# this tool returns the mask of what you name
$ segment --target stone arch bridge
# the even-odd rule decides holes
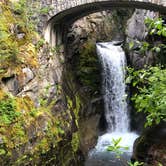
[[[166,14],[166,0],[42,0],[42,6],[45,7],[49,6],[52,8],[51,9],[44,24],[45,24],[44,35],[45,39],[53,46],[57,44],[62,44],[63,42],[62,36],[64,35],[65,29],[67,29],[71,23],[82,17],[95,12],[106,10],[108,10],[112,8],[134,8],[145,9],[154,11],[158,11],[163,14]]]

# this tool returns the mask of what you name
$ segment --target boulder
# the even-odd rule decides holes
[[[166,122],[163,122],[158,125],[153,126],[148,128],[144,130],[140,137],[135,141],[134,146],[132,159],[145,162],[148,166],[155,166],[160,163],[164,166],[166,162]]]

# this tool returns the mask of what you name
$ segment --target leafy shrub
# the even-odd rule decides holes
[[[130,147],[126,147],[120,146],[120,143],[122,139],[121,137],[117,139],[114,139],[113,137],[112,141],[112,145],[108,146],[107,150],[109,151],[113,151],[112,152],[116,153],[118,159],[119,157],[120,159],[120,155],[124,153],[123,152],[122,150],[128,150],[129,148]]]
[[[131,82],[133,87],[137,88],[137,92],[132,98],[135,104],[135,106],[138,112],[144,112],[147,116],[147,120],[145,126],[150,126],[154,124],[159,124],[162,120],[166,122],[166,76],[166,69],[162,69],[161,67],[149,67],[149,68],[136,71],[132,69],[130,69],[130,75],[127,79],[127,83]]]
[[[145,164],[143,162],[139,162],[137,161],[133,163],[132,162],[128,162],[129,166],[143,166]]]
[[[145,23],[148,28],[149,34],[151,35],[155,35],[153,34],[158,35],[161,36],[159,35],[166,37],[166,24],[164,24],[164,20],[162,18],[158,18],[154,19],[146,18],[145,21]]]
[[[127,79],[126,82],[128,83],[132,83],[132,86],[136,88],[137,92],[135,94],[132,98],[135,104],[135,106],[138,112],[144,112],[147,116],[147,121],[145,125],[146,126],[150,126],[154,124],[158,124],[162,121],[166,121],[166,110],[165,112],[166,104],[166,69],[164,69],[166,61],[165,52],[166,54],[166,43],[165,45],[166,37],[166,26],[165,22],[162,18],[158,18],[154,19],[146,18],[145,23],[146,27],[147,25],[148,35],[146,41],[136,41],[137,44],[140,52],[141,53],[146,56],[146,55],[148,51],[152,51],[153,53],[157,58],[156,64],[161,66],[159,67],[150,67],[140,70],[136,71],[135,72],[133,68],[128,70],[130,75]],[[132,40],[129,44],[129,48],[130,50],[134,49],[134,45],[136,44]]]
[[[0,124],[3,124],[8,125],[15,121],[16,119],[20,114],[20,113],[16,111],[16,106],[14,98],[9,96],[5,96],[1,101],[0,99]]]

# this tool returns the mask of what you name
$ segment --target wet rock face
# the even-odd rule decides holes
[[[144,22],[145,18],[147,17],[154,18],[156,14],[153,12],[152,12],[145,10],[136,9],[133,15],[132,16],[128,21],[127,30],[126,28],[126,33],[128,37],[128,38],[140,40],[144,40],[147,34],[147,30],[145,25]]]
[[[132,14],[133,10],[119,9],[121,10],[102,11],[104,12],[95,13],[83,18],[78,20],[72,25],[67,34],[67,40],[66,38],[67,44],[67,57],[70,56],[74,55],[75,51],[76,53],[80,47],[83,43],[89,39],[93,41],[93,42],[108,41],[114,40],[123,41],[125,38],[125,28],[127,20],[129,19]]]
[[[98,137],[98,127],[100,119],[101,114],[96,114],[96,115],[89,117],[80,121],[80,133],[81,141],[80,143],[81,149],[85,156],[87,153],[87,152],[95,146],[97,142],[96,141]]]
[[[140,137],[135,141],[134,148],[133,157],[131,157],[135,160],[143,161],[144,162],[149,166],[155,166],[159,164],[160,163],[164,165],[166,162],[166,123],[164,122],[156,126],[146,129]]]
[[[144,65],[151,65],[155,64],[156,59],[152,52],[147,52],[145,57],[142,53],[141,53],[137,50],[139,50],[139,46],[138,41],[145,41],[146,38],[148,33],[147,34],[147,29],[145,25],[144,21],[147,17],[152,18],[152,19],[157,17],[158,15],[158,13],[153,12],[145,10],[137,9],[136,9],[134,13],[130,19],[128,21],[126,30],[126,34],[127,38],[126,39],[126,43],[134,42],[134,49],[132,50],[127,50],[127,53],[129,64],[136,69],[140,69],[144,67]]]

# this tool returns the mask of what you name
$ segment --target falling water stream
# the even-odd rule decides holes
[[[131,156],[133,144],[136,138],[138,137],[136,133],[130,132],[130,121],[128,113],[128,108],[126,98],[125,72],[126,63],[125,54],[121,46],[114,45],[113,42],[108,42],[106,43],[99,43],[95,46],[97,46],[97,52],[100,60],[102,64],[103,71],[102,72],[102,86],[104,102],[105,116],[108,127],[107,126],[107,131],[103,136],[99,136],[97,144],[94,149],[89,152],[88,158],[84,166],[123,166],[125,161],[123,160],[129,160],[130,156]],[[123,155],[121,159],[117,159],[115,154],[107,151],[107,147],[112,144],[112,139],[117,139],[121,138],[120,146],[125,147],[127,146],[129,149],[124,151]]]

